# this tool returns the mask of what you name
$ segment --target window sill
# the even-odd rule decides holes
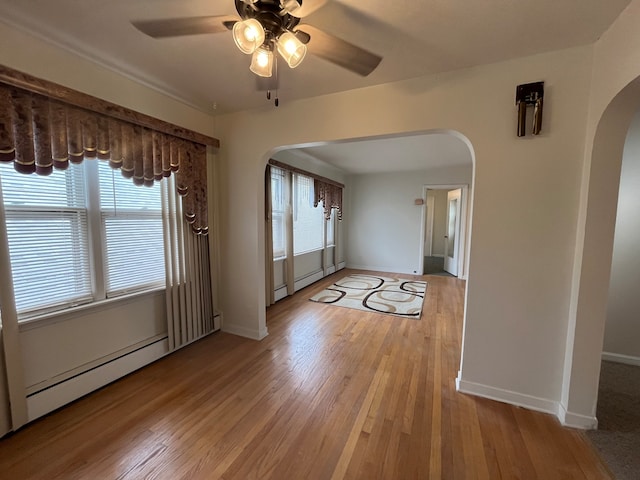
[[[140,299],[141,297],[162,294],[164,293],[164,287],[136,292],[129,294],[83,304],[51,312],[31,316],[23,319],[19,319],[19,331],[26,331],[46,325],[66,321],[72,318],[90,313],[92,310],[124,304]]]
[[[297,257],[305,255],[310,253],[319,252],[326,249],[330,249],[335,248],[335,244],[332,244],[325,247],[323,247],[306,251],[297,253],[294,254],[294,257]],[[278,256],[273,259],[274,262],[283,261],[281,260],[285,260],[288,258],[285,256]]]
[[[304,251],[296,253],[294,253],[294,257],[297,257],[312,253],[316,252],[320,252],[324,250],[326,248],[324,247],[319,247],[321,248],[317,248]]]

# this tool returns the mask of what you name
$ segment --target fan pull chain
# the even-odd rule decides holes
[[[279,84],[277,83],[279,82],[278,77],[278,55],[276,54],[274,59],[275,61],[275,81],[276,79],[275,102],[274,100],[275,107],[279,107],[278,88]]]

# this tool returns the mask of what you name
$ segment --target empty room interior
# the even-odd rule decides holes
[[[397,2],[341,0],[143,0],[135,2],[0,1],[0,478],[15,479],[635,479],[640,468],[640,248],[640,0],[526,0],[522,2]]]

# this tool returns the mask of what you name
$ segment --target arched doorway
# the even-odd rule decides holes
[[[566,352],[560,416],[564,424],[594,429],[597,425],[595,414],[609,285],[617,204],[624,145],[632,117],[640,107],[640,76],[624,88],[611,100],[598,122],[591,147],[591,161],[583,181],[586,196],[578,225],[583,225],[583,231],[579,231],[576,252],[576,267],[574,271],[574,288]]]
[[[447,130],[431,130],[422,132],[408,132],[404,134],[351,139],[329,143],[289,146],[274,150],[271,156],[280,162],[289,164],[297,168],[327,177],[331,176],[331,169],[344,167],[344,171],[329,179],[343,182],[348,177],[370,177],[366,181],[356,182],[363,193],[362,198],[352,198],[350,193],[346,206],[345,226],[339,227],[342,232],[352,230],[363,237],[357,248],[350,249],[358,254],[351,257],[351,267],[360,269],[412,274],[422,271],[424,226],[424,202],[416,202],[423,194],[424,185],[459,185],[465,187],[465,201],[466,225],[461,229],[465,236],[459,249],[464,250],[462,257],[468,258],[470,242],[475,154],[469,140],[459,132]],[[278,273],[283,269],[278,265],[271,271],[268,251],[266,273],[267,305],[282,297],[269,288],[283,290],[283,274]],[[384,222],[386,228],[380,229],[379,212],[392,206],[385,205],[382,184],[407,196],[392,208],[394,214]],[[391,243],[400,256],[386,263],[375,264],[373,260],[387,254]],[[349,226],[352,207],[357,204],[358,226]],[[349,239],[342,247],[343,252],[358,241],[353,234],[345,233]],[[387,236],[379,239],[380,249],[370,248],[371,235]],[[407,217],[416,218],[405,225],[389,226],[389,221],[394,222]],[[269,225],[265,229],[265,241],[267,250],[274,247],[269,244]],[[377,225],[369,235],[360,234],[373,224]],[[379,178],[371,180],[373,176],[388,176],[389,180]],[[384,270],[395,265],[399,266],[399,270]],[[397,245],[391,241],[390,236],[400,240]],[[375,205],[362,206],[373,201],[380,201]],[[302,272],[311,278],[314,271]],[[466,261],[463,270],[467,273]]]

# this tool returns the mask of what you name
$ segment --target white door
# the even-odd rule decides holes
[[[447,191],[447,233],[445,236],[445,247],[444,270],[453,275],[458,277],[458,257],[460,230],[461,202],[461,189]]]

